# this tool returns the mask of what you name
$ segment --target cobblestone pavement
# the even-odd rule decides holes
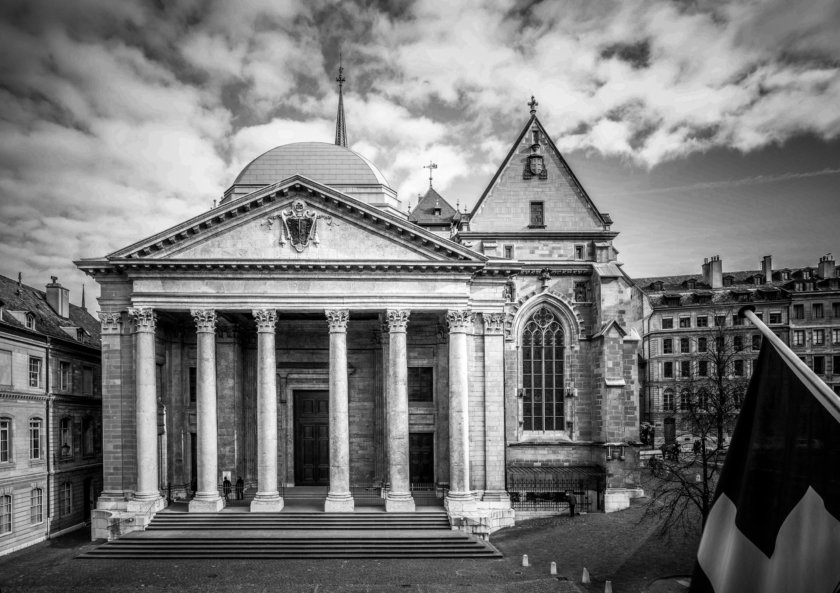
[[[77,555],[94,547],[81,531],[0,558],[0,589],[1,593],[85,591],[96,593],[133,591],[179,593],[197,591],[232,592],[349,593],[399,591],[438,593],[473,591],[495,593],[604,591],[604,582],[611,579],[614,593],[645,591],[660,593],[686,590],[676,579],[657,581],[661,577],[690,574],[697,540],[667,541],[655,535],[651,522],[639,523],[643,508],[636,506],[624,512],[533,520],[496,533],[490,541],[506,555],[501,560],[257,561],[238,560],[184,561],[76,560]],[[583,566],[589,569],[592,585],[580,585]],[[548,574],[551,561],[557,562],[558,577]],[[528,554],[530,567],[522,567],[522,554]]]

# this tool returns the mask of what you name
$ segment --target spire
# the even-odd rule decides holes
[[[536,107],[539,105],[534,96],[532,94],[531,99],[531,100],[528,104],[530,108],[530,113],[532,116],[536,114]]]
[[[339,73],[336,82],[338,82],[339,88],[339,98],[336,125],[336,129],[335,144],[347,148],[347,143],[346,128],[343,103],[343,84],[346,80],[343,74],[341,52],[339,58],[340,58]]]

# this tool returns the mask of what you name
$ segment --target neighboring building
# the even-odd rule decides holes
[[[695,387],[709,372],[703,360],[718,333],[732,353],[727,372],[732,381],[746,381],[750,376],[761,342],[759,331],[747,320],[737,318],[738,309],[748,303],[756,307],[756,315],[836,391],[840,393],[840,276],[831,255],[821,258],[818,268],[773,270],[771,256],[763,257],[760,271],[723,272],[723,261],[717,256],[707,259],[702,266],[703,274],[635,279],[636,284],[645,292],[644,344],[641,369],[644,384],[642,392],[642,420],[653,425],[656,445],[673,441],[690,429],[681,425],[686,391]]]
[[[106,256],[76,263],[99,282],[103,340],[105,485],[97,506],[94,533],[104,537],[122,528],[141,528],[164,503],[162,490],[190,499],[190,511],[218,510],[222,505],[217,488],[225,472],[244,479],[252,510],[279,511],[289,487],[323,487],[325,510],[352,512],[366,494],[384,488],[387,511],[413,510],[423,487],[443,492],[450,516],[480,519],[492,528],[512,524],[514,513],[559,500],[552,492],[571,491],[590,510],[622,508],[637,491],[639,406],[637,353],[641,341],[642,295],[618,265],[609,216],[598,211],[543,128],[532,102],[531,116],[472,212],[460,215],[432,190],[408,220],[398,197],[372,162],[347,149],[341,109],[336,144],[302,143],[276,147],[246,166],[215,209]]]
[[[43,292],[0,275],[0,555],[86,524],[102,484],[101,412],[99,323],[84,308],[69,304],[69,291],[53,279]]]

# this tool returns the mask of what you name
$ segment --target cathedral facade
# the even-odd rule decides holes
[[[407,218],[397,194],[374,164],[346,147],[342,110],[335,144],[299,143],[276,147],[248,164],[214,209],[109,255],[76,263],[101,285],[104,490],[97,504],[94,538],[141,526],[171,499],[186,499],[191,511],[219,511],[225,503],[224,481],[240,482],[251,511],[280,512],[294,491],[320,492],[324,511],[350,512],[374,498],[389,511],[409,511],[439,501],[456,524],[492,529],[513,524],[514,518],[572,501],[593,511],[623,508],[638,491],[639,353],[643,297],[618,264],[610,217],[597,209],[543,128],[532,102],[531,114],[473,211],[461,214],[432,190]]]

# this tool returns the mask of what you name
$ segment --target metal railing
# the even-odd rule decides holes
[[[539,511],[556,512],[571,511],[573,506],[575,513],[590,511],[592,494],[597,495],[603,491],[602,483],[597,477],[577,478],[554,478],[518,476],[509,476],[508,483],[508,489],[513,509],[523,511]]]

